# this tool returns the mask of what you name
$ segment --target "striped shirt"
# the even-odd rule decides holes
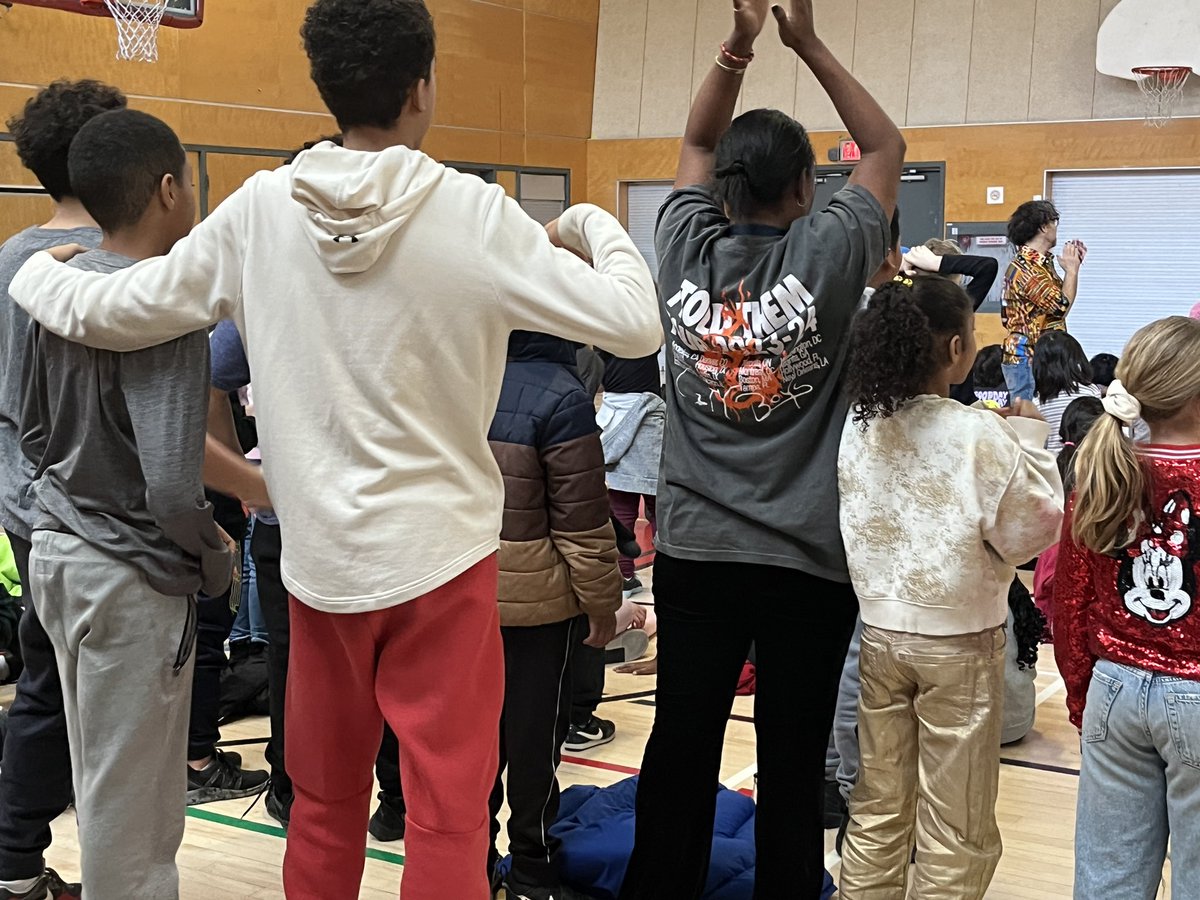
[[[1064,412],[1071,403],[1077,399],[1087,397],[1101,398],[1102,394],[1100,388],[1094,385],[1080,385],[1075,392],[1064,392],[1045,402],[1038,402],[1038,408],[1050,427],[1050,434],[1047,444],[1047,449],[1057,454],[1063,449],[1062,439],[1060,433],[1061,423]]]

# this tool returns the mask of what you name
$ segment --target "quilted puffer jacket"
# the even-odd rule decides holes
[[[575,371],[575,344],[547,335],[516,332],[510,338],[509,357],[497,411],[488,439],[505,481],[505,508],[501,535],[499,597],[502,626],[533,626],[562,621],[583,614],[596,616],[615,612],[621,603],[622,585],[605,481],[605,467],[592,398],[587,395]]]

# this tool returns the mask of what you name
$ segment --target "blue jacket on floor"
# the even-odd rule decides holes
[[[565,885],[595,900],[616,900],[633,848],[637,780],[636,776],[606,788],[579,786],[569,788],[562,794],[558,819],[550,834],[562,841],[560,860],[562,879]],[[718,791],[712,859],[702,900],[752,900],[755,874],[755,803],[743,794],[721,787]],[[833,880],[827,875],[823,900],[834,894]]]

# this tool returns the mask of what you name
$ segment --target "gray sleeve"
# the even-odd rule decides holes
[[[890,221],[873,195],[859,185],[852,185],[835,194],[826,208],[793,225],[791,240],[795,240],[801,229],[808,229],[805,238],[809,243],[802,249],[805,254],[818,254],[830,271],[844,273],[857,288],[854,299],[859,300],[862,288],[878,269],[888,252],[890,241]]]
[[[661,265],[663,258],[673,254],[682,259],[689,261],[700,252],[699,248],[706,236],[711,236],[730,223],[723,210],[706,186],[691,186],[672,192],[659,210],[655,234],[655,249]]]
[[[147,509],[167,538],[200,563],[203,593],[217,597],[230,586],[233,558],[221,539],[212,515],[212,507],[204,497],[201,471],[204,457],[209,383],[208,343],[203,331],[142,351],[125,354],[121,357],[121,385],[135,437],[146,488]]]

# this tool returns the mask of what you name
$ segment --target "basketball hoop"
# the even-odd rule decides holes
[[[1161,128],[1172,118],[1176,106],[1182,95],[1184,87],[1193,71],[1190,67],[1174,66],[1176,67],[1137,67],[1132,70],[1144,99],[1146,124]]]
[[[117,59],[155,63],[158,58],[158,33],[168,6],[168,0],[80,0],[84,7],[105,6],[116,24],[118,40]]]

